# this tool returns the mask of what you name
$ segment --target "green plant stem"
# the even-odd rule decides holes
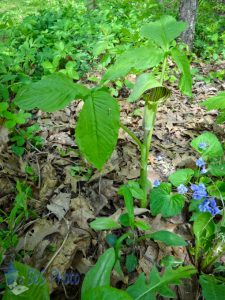
[[[162,70],[160,78],[160,83],[162,86],[164,79],[165,73],[167,61],[167,56],[165,56],[162,67]]]
[[[128,133],[128,134],[139,147],[140,149],[142,148],[142,144],[141,142],[132,131],[129,130],[124,124],[120,123],[120,127],[127,133]]]
[[[197,242],[195,249],[195,265],[197,265],[199,257],[200,247],[199,248],[199,243]]]
[[[142,208],[146,208],[147,204],[147,197],[150,186],[150,182],[148,180],[148,157],[150,149],[151,144],[152,136],[155,120],[157,109],[157,103],[153,104],[149,104],[147,100],[146,101],[145,105],[144,120],[144,141],[141,150],[141,165],[140,180],[140,184],[144,192],[144,197],[141,201],[141,206]]]
[[[115,247],[115,252],[116,260],[120,258],[120,255],[119,254],[122,242],[127,238],[131,236],[132,236],[134,235],[130,232],[126,232],[128,233],[124,233],[116,242]]]

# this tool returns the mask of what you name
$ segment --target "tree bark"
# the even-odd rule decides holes
[[[181,36],[181,40],[189,46],[190,50],[192,50],[195,32],[195,28],[197,16],[198,2],[198,0],[181,0],[179,14],[180,19],[184,21],[188,24],[187,30],[183,32]]]

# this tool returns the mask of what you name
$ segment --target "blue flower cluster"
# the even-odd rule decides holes
[[[200,158],[196,160],[196,166],[200,167],[201,169],[200,173],[203,174],[207,173],[207,169],[205,167],[206,163],[201,156]]]
[[[204,184],[202,183],[198,184],[200,185],[192,184],[191,187],[192,192],[193,190],[193,194],[192,196],[194,200],[200,200],[205,197],[207,196],[207,192]]]
[[[210,212],[214,217],[217,213],[218,215],[220,212],[219,208],[217,206],[216,201],[214,198],[210,198],[207,193],[205,185],[202,183],[198,184],[192,184],[191,187],[192,192],[193,190],[192,196],[194,200],[204,200],[199,206],[199,210],[202,212]],[[180,184],[177,189],[178,193],[180,194],[184,194],[188,192],[188,188],[183,184]]]
[[[160,180],[154,180],[153,185],[154,187],[158,187],[161,183]]]
[[[205,166],[206,163],[205,162],[201,156],[200,158],[196,160],[196,166],[201,167]]]
[[[210,212],[214,217],[217,214],[221,213],[220,212],[219,208],[217,206],[216,202],[214,198],[210,198],[205,200],[204,201],[204,202],[199,205],[199,210],[202,212]]]
[[[180,184],[177,189],[178,193],[180,194],[184,194],[188,192],[188,188],[183,184]]]
[[[202,212],[210,212],[214,217],[217,213],[218,215],[220,212],[219,208],[217,206],[216,201],[214,198],[210,198],[207,194],[206,188],[204,184],[202,183],[201,183],[198,185],[192,184],[191,187],[193,194],[192,196],[194,200],[200,200],[204,199],[204,200],[199,206],[199,210]]]
[[[199,143],[198,148],[202,150],[205,150],[207,148],[208,144],[209,143],[204,142],[200,142],[202,143]]]

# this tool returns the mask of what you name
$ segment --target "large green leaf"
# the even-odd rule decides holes
[[[191,145],[194,149],[198,151],[204,159],[219,157],[223,156],[224,153],[223,148],[217,137],[212,133],[210,132],[205,132],[196,138],[192,140]],[[202,143],[206,144],[206,149],[203,150],[199,148],[200,143]]]
[[[180,21],[176,21],[176,19],[171,16],[163,16],[158,20],[145,25],[141,28],[141,34],[142,36],[151,40],[161,47],[166,51],[170,50],[169,49],[170,43],[182,33],[186,28],[186,23]]]
[[[169,177],[169,179],[172,184],[177,187],[181,184],[187,185],[190,181],[193,175],[194,175],[194,171],[191,169],[182,169],[172,173]]]
[[[25,110],[30,110],[34,108],[38,108],[44,111],[51,112],[62,109],[68,105],[72,100],[78,99],[82,99],[88,95],[89,91],[87,88],[79,84],[75,84],[71,79],[62,74],[54,74],[45,77],[41,80],[37,82],[29,84],[28,86],[22,88],[18,93],[15,98],[14,102],[21,108]]]
[[[194,222],[193,227],[193,231],[197,241],[202,242],[206,239],[213,235],[215,232],[215,224],[212,219],[212,215],[210,213],[206,212],[205,213],[201,213],[199,214]]]
[[[100,170],[104,164],[110,157],[116,145],[117,141],[120,124],[120,119],[119,106],[117,102],[108,92],[103,89],[99,90],[94,90],[86,100],[85,99],[84,105],[79,117],[76,129],[76,140],[81,152],[87,159],[90,162]]]
[[[156,267],[154,266],[151,271],[150,278],[150,283],[146,283],[146,279],[144,273],[140,275],[135,283],[127,289],[128,294],[135,300],[155,300],[158,293],[162,296],[170,298],[174,298],[176,295],[169,285],[177,285],[181,284],[181,279],[189,278],[196,273],[195,267],[191,266],[180,267],[176,269],[172,269],[171,267],[166,268],[164,273],[161,277]]]
[[[137,100],[141,97],[144,92],[155,87],[158,87],[162,85],[155,79],[155,78],[152,74],[146,73],[139,76],[133,88],[133,90],[131,94],[128,99],[129,102],[133,102]]]
[[[217,124],[221,124],[225,122],[225,109],[223,109],[220,113],[216,119]]]
[[[225,181],[214,181],[213,184],[209,185],[208,184],[207,191],[208,192],[210,196],[215,197],[219,199],[223,198],[224,200],[225,198]]]
[[[90,225],[91,228],[97,231],[98,230],[104,230],[117,229],[121,227],[116,221],[111,218],[107,217],[100,217],[102,218],[98,218],[91,222]]]
[[[224,281],[221,281],[211,275],[201,275],[199,281],[202,288],[202,292],[205,299],[206,300],[224,300],[225,296],[225,286]]]
[[[124,291],[115,288],[109,287],[99,287],[92,289],[81,299],[84,300],[133,300],[129,295],[129,294]]]
[[[190,71],[190,64],[187,57],[184,52],[182,52],[177,48],[173,48],[171,51],[172,57],[175,62],[180,70],[182,74],[181,75],[179,83],[179,87],[181,91],[184,95],[191,96],[192,96],[192,77]]]
[[[106,286],[110,287],[110,277],[112,269],[115,263],[115,252],[113,248],[111,248],[107,250],[99,257],[97,262],[94,267],[91,268],[86,275],[83,282],[81,294],[81,299],[83,300],[90,290],[99,287]]]
[[[160,241],[164,243],[169,246],[186,246],[187,244],[183,238],[171,232],[165,230],[161,230],[150,234],[144,235],[144,236],[152,239],[156,241]]]
[[[3,300],[28,300],[32,299],[39,300],[48,300],[50,299],[47,281],[39,271],[27,265],[18,262],[14,262],[13,265],[14,269],[15,269],[14,272],[18,273],[18,278],[20,278],[20,282],[18,288],[14,288],[18,290],[19,290],[19,286],[24,286],[28,289],[22,293],[17,295],[13,294],[13,292],[8,288],[7,287],[3,297]],[[12,276],[14,276],[12,272],[13,271],[11,268],[6,275],[7,281]]]
[[[123,77],[129,73],[132,69],[138,70],[145,70],[152,67],[157,66],[163,59],[163,52],[159,49],[153,46],[143,46],[139,48],[133,48],[127,51],[120,56],[119,56],[114,65],[109,68],[103,77],[102,81],[110,80],[114,80],[119,77]]]
[[[158,188],[154,188],[150,193],[150,206],[151,212],[153,215],[162,214],[163,217],[171,217],[176,215],[180,213],[184,205],[184,199],[183,195],[177,194],[173,194],[169,191],[160,186]]]
[[[209,171],[211,175],[218,177],[220,177],[225,176],[225,162],[218,162],[217,164],[213,164],[213,163],[208,166],[208,171]]]
[[[206,107],[208,109],[206,110],[221,109],[225,109],[225,92],[219,92],[221,93],[217,93],[219,94],[208,99],[202,103],[201,104],[201,105]]]

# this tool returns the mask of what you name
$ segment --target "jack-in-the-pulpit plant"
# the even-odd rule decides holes
[[[105,163],[110,157],[116,145],[117,141],[119,128],[121,127],[130,135],[140,148],[141,155],[140,168],[140,185],[144,192],[144,196],[140,203],[141,207],[146,207],[147,203],[147,196],[150,189],[150,184],[147,178],[147,171],[148,159],[152,136],[158,105],[166,100],[170,95],[170,90],[163,85],[165,72],[167,67],[168,57],[174,61],[181,72],[179,87],[182,92],[187,96],[191,96],[192,82],[190,71],[189,62],[186,56],[176,43],[175,40],[185,29],[187,25],[183,22],[177,22],[172,16],[163,16],[157,21],[144,25],[140,30],[140,36],[143,40],[141,46],[131,48],[119,57],[114,65],[109,68],[103,77],[102,82],[102,86],[90,89],[78,83],[73,83],[72,80],[61,74],[55,74],[44,77],[41,81],[36,82],[23,87],[18,93],[15,99],[15,103],[21,108],[25,110],[29,110],[37,108],[47,112],[52,112],[66,107],[71,101],[81,99],[85,102],[80,113],[76,128],[76,142],[81,152],[88,161],[93,164],[96,168],[101,169]],[[110,94],[106,86],[108,82],[120,78],[124,78],[127,74],[134,72],[140,74],[128,100],[129,102],[133,102],[141,98],[145,100],[145,105],[143,121],[144,137],[142,142],[121,122],[118,102]],[[141,73],[145,70],[151,70],[151,73]],[[158,70],[161,70],[159,77]]]

